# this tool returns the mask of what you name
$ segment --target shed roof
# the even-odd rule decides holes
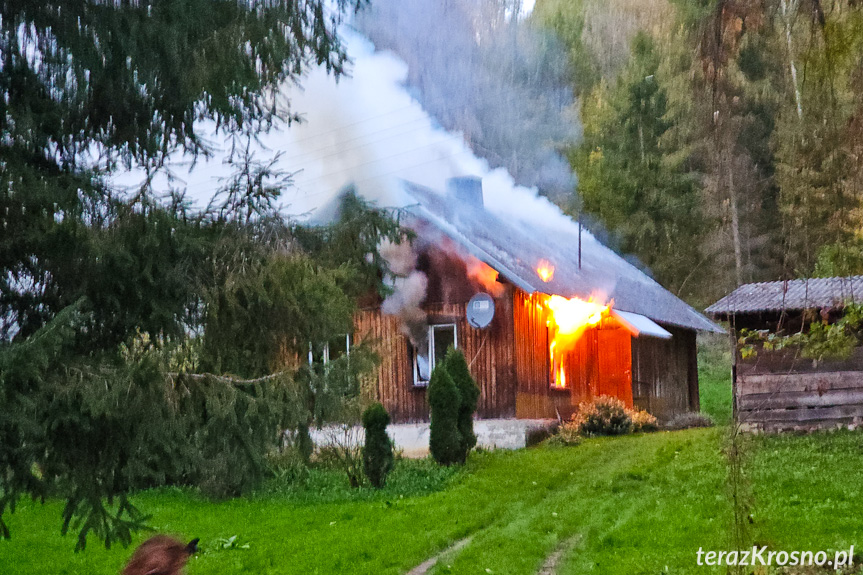
[[[744,284],[707,308],[706,312],[716,317],[725,316],[734,314],[828,308],[840,306],[849,301],[863,301],[863,276],[816,278]]]
[[[578,255],[579,230],[574,221],[570,230],[550,229],[533,226],[509,218],[505,221],[488,210],[470,205],[450,195],[444,196],[424,187],[404,181],[405,189],[418,203],[407,208],[408,213],[429,224],[527,293],[537,292],[585,299],[598,294],[614,301],[614,309],[643,315],[657,322],[691,329],[718,332],[723,330],[600,242],[586,230],[581,233],[582,251],[580,266]],[[535,270],[541,259],[547,260],[555,266],[554,277],[549,282],[542,282]]]

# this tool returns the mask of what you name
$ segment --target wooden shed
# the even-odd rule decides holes
[[[481,181],[476,178],[455,178],[442,193],[406,182],[403,187],[417,202],[409,207],[404,223],[416,232],[417,271],[426,277],[427,287],[422,307],[425,323],[418,338],[416,326],[407,331],[399,314],[385,313],[386,305],[375,304],[358,311],[353,338],[375,344],[382,359],[378,375],[377,394],[396,422],[428,421],[429,412],[426,396],[427,376],[451,344],[463,351],[481,390],[477,417],[535,419],[568,418],[581,402],[600,395],[612,395],[666,419],[680,412],[699,409],[696,344],[696,330],[721,331],[718,327],[572,222],[563,218],[540,229],[516,217],[498,213],[484,207]],[[563,346],[559,317],[551,317],[554,297],[595,306],[596,312]],[[494,311],[490,324],[484,328],[471,326],[466,316],[471,298],[480,292],[491,295]]]
[[[757,431],[805,431],[849,426],[855,427],[863,423],[863,348],[855,348],[849,358],[842,360],[819,360],[805,357],[800,348],[769,349],[757,343],[747,345],[747,354],[741,353],[741,335],[748,330],[771,334],[787,335],[806,330],[812,322],[832,322],[840,318],[847,303],[863,301],[863,276],[788,280],[748,284],[741,286],[705,310],[716,319],[729,322],[732,338],[734,363],[733,367],[734,407],[735,416],[745,429]]]

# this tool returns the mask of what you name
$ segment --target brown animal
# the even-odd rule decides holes
[[[164,535],[156,535],[143,543],[136,549],[128,563],[121,573],[125,575],[180,575],[190,556],[196,552],[199,539],[193,539],[187,545],[178,540]]]

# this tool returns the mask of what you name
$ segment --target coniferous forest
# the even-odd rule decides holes
[[[788,0],[695,2],[654,0],[610,2],[539,0],[534,14],[541,24],[554,30],[568,51],[584,132],[581,143],[567,148],[567,155],[580,180],[576,197],[585,211],[618,238],[621,251],[634,254],[671,290],[694,303],[709,304],[743,282],[863,273],[863,242],[860,217],[863,166],[863,5],[855,1]]]

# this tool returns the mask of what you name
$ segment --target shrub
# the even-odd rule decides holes
[[[528,428],[525,433],[525,447],[532,447],[541,444],[558,433],[560,426],[556,421],[554,423],[546,425],[541,425]]]
[[[711,427],[715,424],[713,420],[708,414],[697,412],[685,412],[674,417],[667,423],[666,428],[670,430],[680,430],[690,428],[698,428]]]
[[[363,450],[363,469],[372,486],[379,489],[385,485],[387,476],[393,467],[394,458],[392,442],[387,434],[386,429],[390,421],[390,417],[382,404],[376,402],[371,405],[363,412],[362,421],[365,432],[365,444]]]
[[[578,412],[573,419],[574,426],[581,435],[591,436],[598,435],[622,435],[630,432],[632,428],[632,419],[623,401],[609,396],[599,396],[590,402],[580,403]]]
[[[363,450],[358,427],[350,424],[342,423],[328,426],[322,430],[324,436],[323,445],[317,452],[317,462],[324,466],[336,468],[342,470],[345,474],[351,487],[357,488],[362,484],[364,475],[363,470]]]
[[[653,432],[658,430],[659,426],[656,417],[655,417],[646,411],[638,410],[628,410],[632,423],[632,433],[645,432]]]
[[[272,451],[266,456],[267,464],[276,482],[280,484],[292,484],[301,483],[306,480],[309,474],[308,462],[301,451],[296,446],[288,446],[277,450]]]
[[[477,440],[473,427],[473,417],[477,408],[480,391],[469,371],[469,367],[462,352],[451,347],[447,351],[444,365],[447,372],[453,380],[460,394],[460,403],[457,426],[461,437],[461,453],[460,462],[464,463],[471,449],[476,446]]]
[[[458,426],[458,416],[461,404],[460,393],[453,380],[442,364],[433,370],[428,388],[428,399],[430,406],[430,451],[433,458],[441,465],[451,465],[462,460],[462,438]]]
[[[544,444],[551,446],[576,446],[580,444],[582,439],[579,433],[578,425],[574,422],[568,422],[556,428],[556,433],[546,440]]]

